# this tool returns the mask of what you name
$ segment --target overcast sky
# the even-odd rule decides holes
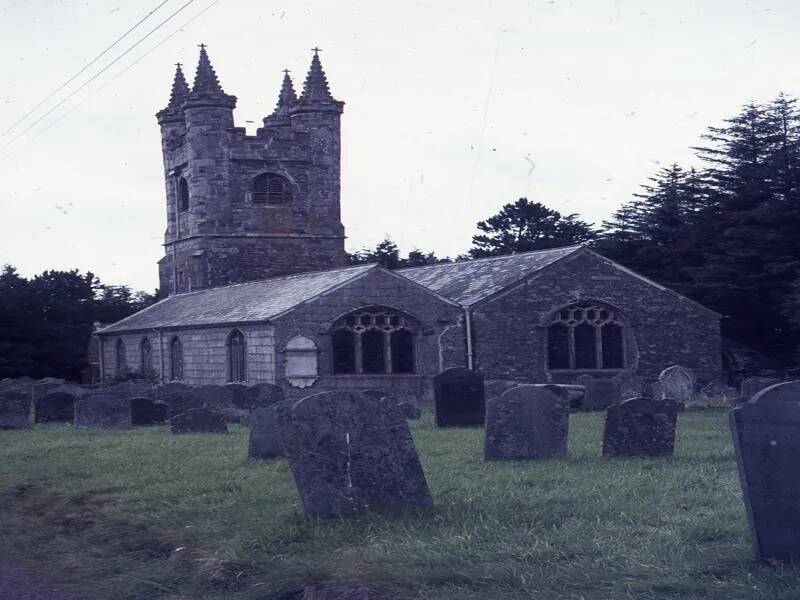
[[[350,249],[374,245],[388,234],[406,251],[414,247],[452,256],[467,250],[477,222],[522,196],[600,224],[664,163],[693,163],[691,150],[706,127],[734,114],[745,102],[770,100],[781,91],[800,96],[799,2],[566,0],[472,1],[322,1],[170,0],[122,42],[0,141],[0,263],[11,263],[27,276],[48,268],[92,270],[105,282],[153,290],[166,221],[160,133],[153,114],[167,104],[175,62],[182,61],[192,83],[200,41],[205,43],[225,91],[239,97],[234,119],[251,133],[274,106],[284,68],[291,69],[299,90],[316,44],[334,96],[346,102],[342,132],[342,214]],[[159,4],[159,0],[0,0],[0,132],[6,129]],[[27,133],[36,120],[188,1],[185,9]]]

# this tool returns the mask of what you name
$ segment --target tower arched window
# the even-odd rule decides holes
[[[189,188],[188,183],[185,177],[180,177],[178,181],[178,201],[179,211],[183,212],[189,210],[190,203]]]
[[[227,343],[228,365],[228,382],[242,382],[246,381],[246,347],[245,338],[242,332],[237,329],[229,335]]]
[[[127,366],[126,347],[124,342],[121,338],[117,340],[115,348],[115,371],[117,376],[124,376],[127,372]]]
[[[152,350],[149,338],[145,337],[141,340],[140,349],[140,361],[142,374],[143,374],[153,371]]]
[[[617,311],[604,305],[589,303],[580,303],[563,308],[554,314],[548,327],[547,343],[548,347],[548,365],[551,370],[577,370],[622,369],[626,368],[626,346],[625,325]]]
[[[411,318],[390,308],[375,307],[358,311],[345,316],[334,324],[331,335],[333,373],[338,374],[402,374],[415,372],[416,357],[415,336],[418,326]]]
[[[180,340],[176,335],[171,339],[169,348],[170,360],[170,379],[174,381],[179,381],[183,379],[183,357],[182,344]]]
[[[263,173],[254,178],[252,184],[252,202],[260,204],[268,203],[271,204],[282,204],[290,201],[291,197],[291,190],[289,182],[283,177],[279,175],[271,173]]]

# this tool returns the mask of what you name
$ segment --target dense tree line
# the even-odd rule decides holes
[[[12,266],[7,265],[0,274],[0,378],[25,376],[36,377],[58,377],[79,380],[81,371],[86,365],[88,343],[95,322],[113,323],[152,303],[156,299],[152,295],[132,292],[129,287],[104,285],[91,272],[83,274],[77,271],[46,271],[29,279],[20,276]]]

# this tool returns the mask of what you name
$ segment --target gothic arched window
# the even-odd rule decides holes
[[[176,335],[170,340],[170,380],[183,380],[183,359],[182,344],[180,340]]]
[[[284,177],[270,173],[264,173],[257,176],[253,179],[252,190],[252,201],[255,203],[261,203],[280,204],[288,202],[291,198],[290,187],[289,183]]]
[[[624,369],[626,361],[625,344],[625,326],[615,309],[600,305],[588,303],[582,303],[563,308],[554,315],[548,327],[548,367],[553,370]]]
[[[141,372],[144,374],[153,370],[152,355],[152,348],[148,337],[144,337],[141,342],[140,347],[140,354]]]
[[[245,338],[242,332],[237,329],[230,334],[227,341],[228,363],[228,382],[242,382],[246,381],[246,349]]]
[[[179,211],[183,212],[189,210],[189,199],[190,201],[188,182],[184,177],[180,177],[178,183],[178,201]]]
[[[127,364],[126,349],[124,341],[120,338],[116,343],[115,352],[115,367],[116,375],[119,376],[125,375],[127,371]]]
[[[416,324],[408,317],[392,309],[375,307],[352,313],[339,320],[331,329],[333,374],[357,373],[362,374],[394,374],[413,373],[415,369],[415,339]]]

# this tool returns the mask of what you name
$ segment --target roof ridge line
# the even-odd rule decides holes
[[[414,269],[420,269],[434,267],[452,266],[452,265],[481,262],[486,262],[495,260],[506,259],[518,256],[543,253],[553,251],[583,248],[584,244],[576,244],[576,245],[556,247],[552,248],[528,251],[498,256],[485,257],[473,259],[467,259],[459,261],[448,262],[444,262],[426,265],[422,265],[397,269],[397,271],[406,271]]]
[[[379,266],[379,263],[363,263],[355,265],[350,265],[342,267],[335,267],[314,271],[309,271],[271,277],[249,281],[233,283],[184,292],[171,294],[163,299],[165,300],[169,298],[187,296],[187,295],[201,293],[219,289],[258,284],[263,282],[280,280],[315,274],[326,273],[334,271],[341,271],[358,268]]]

